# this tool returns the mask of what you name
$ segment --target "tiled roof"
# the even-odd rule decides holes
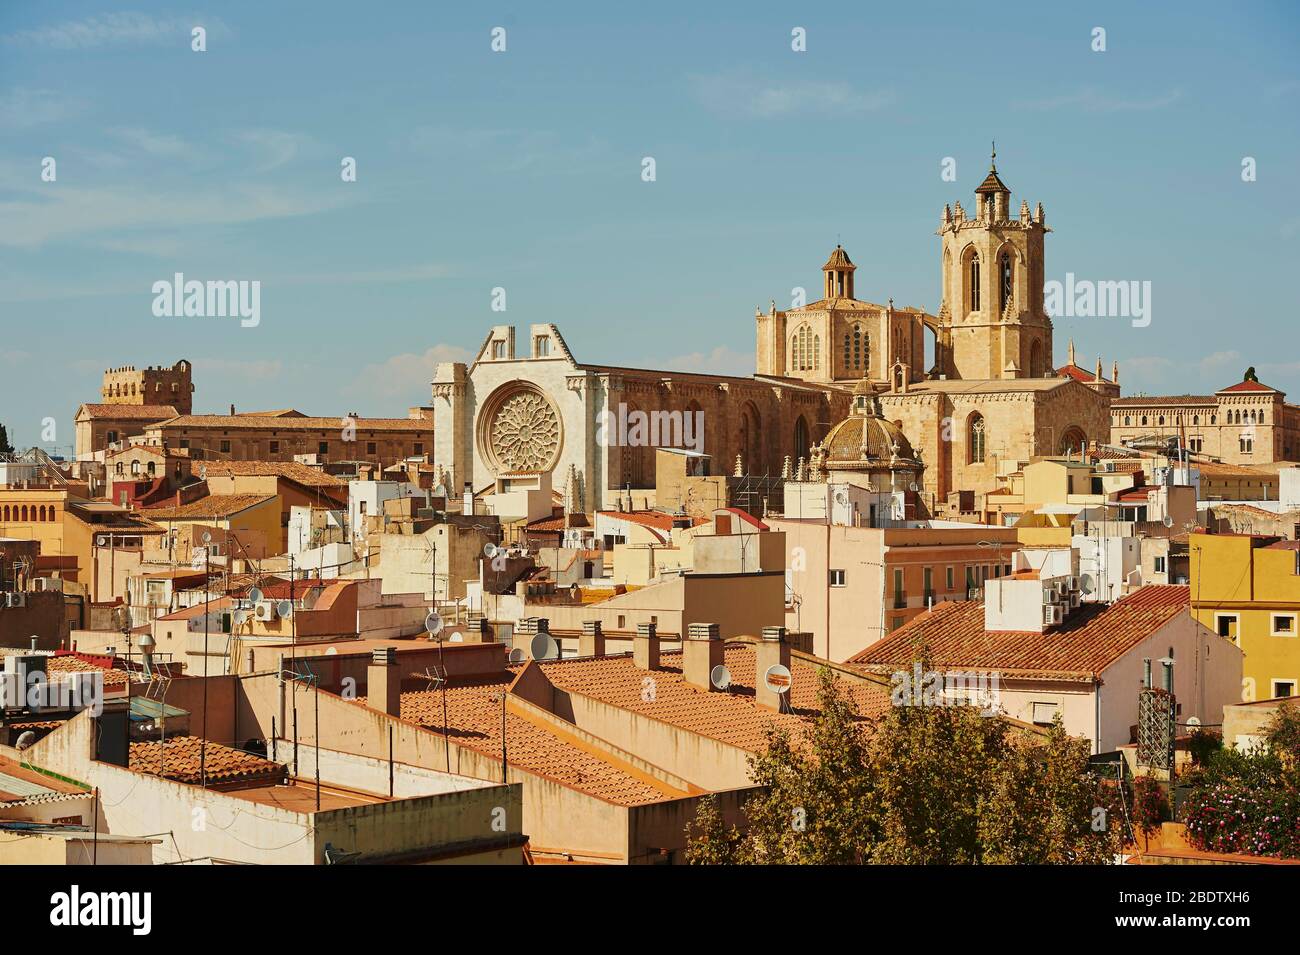
[[[138,513],[154,521],[181,520],[194,520],[206,518],[225,518],[233,515],[265,502],[278,500],[274,495],[242,494],[233,495],[211,495],[183,505],[175,506],[144,508]]]
[[[1094,372],[1090,372],[1076,364],[1068,364],[1056,370],[1057,376],[1063,376],[1072,378],[1083,383],[1087,383],[1100,380],[1103,383],[1111,383],[1104,376],[1098,379]]]
[[[1116,398],[1111,401],[1111,408],[1159,406],[1202,405],[1217,405],[1217,400],[1214,396],[1182,394],[1169,396],[1152,396],[1142,395]]]
[[[47,674],[62,674],[84,672],[102,672],[104,684],[108,686],[118,686],[126,684],[130,679],[130,674],[123,670],[104,667],[83,659],[78,656],[68,654],[47,657],[45,661]]]
[[[202,462],[207,477],[242,476],[269,476],[282,477],[309,487],[317,487],[343,489],[347,488],[347,482],[315,468],[296,462],[244,461],[226,461],[215,460]]]
[[[286,431],[299,430],[322,431],[341,431],[343,416],[324,417],[294,416],[277,417],[255,414],[235,415],[179,415],[159,422],[155,427],[173,429],[241,428]],[[369,418],[359,417],[355,419],[355,427],[358,432],[375,431],[411,431],[429,433],[433,430],[432,422],[426,419],[384,418]]]
[[[1230,477],[1257,478],[1261,480],[1267,480],[1276,476],[1276,472],[1265,471],[1245,465],[1239,465],[1223,462],[1194,461],[1194,465],[1204,477]]]
[[[630,656],[572,659],[542,663],[543,672],[557,688],[594,699],[755,753],[765,747],[765,727],[772,725],[794,731],[804,724],[802,718],[816,713],[817,664],[795,655],[791,664],[793,680],[790,697],[794,713],[778,713],[759,706],[755,700],[755,649],[753,643],[731,642],[725,648],[725,664],[732,676],[729,692],[704,691],[687,683],[682,673],[682,651],[661,651],[660,669],[652,672],[638,668]],[[890,705],[889,687],[871,682],[845,681],[840,685],[851,695],[863,716],[881,715]],[[649,675],[656,682],[652,701],[644,700],[644,682]]]
[[[82,410],[91,418],[160,420],[175,417],[177,413],[176,407],[165,405],[96,404],[82,404]]]
[[[1219,394],[1231,393],[1254,392],[1262,392],[1275,393],[1276,390],[1255,380],[1244,380],[1233,385],[1220,389]]]
[[[943,602],[852,657],[850,664],[872,667],[908,667],[913,662],[915,645],[928,647],[930,662],[934,667],[1069,674],[1084,676],[1098,675],[1120,657],[1189,606],[1188,586],[1146,586],[1110,605],[1088,603],[1071,612],[1063,623],[1043,633],[985,631],[984,604],[979,601]]]
[[[574,737],[558,735],[548,726],[509,710],[506,717],[507,757],[511,765],[621,806],[643,805],[685,795],[604,754],[581,745]],[[513,668],[494,680],[449,686],[445,693],[452,742],[498,760],[501,753],[501,701],[491,698],[507,689],[519,669]],[[401,718],[439,733],[443,732],[443,693],[439,691],[420,691],[401,694]]]
[[[206,743],[206,753],[201,756],[202,740],[195,736],[169,736],[165,741],[135,742],[130,743],[129,768],[134,771],[155,775],[185,783],[196,784],[201,781],[200,764],[202,759],[208,784],[233,783],[261,783],[271,785],[287,779],[287,769],[284,765],[211,741]]]
[[[606,517],[623,520],[660,531],[671,531],[676,521],[683,520],[689,521],[691,527],[709,523],[707,519],[699,517],[687,518],[658,511],[606,511],[597,512]]]

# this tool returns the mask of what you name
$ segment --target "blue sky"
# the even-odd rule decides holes
[[[938,309],[939,247],[934,232],[944,202],[969,202],[997,138],[999,171],[1015,194],[1047,207],[1047,277],[1152,281],[1152,324],[1140,329],[1121,319],[1058,320],[1056,362],[1073,336],[1083,365],[1119,359],[1124,392],[1207,392],[1239,379],[1246,365],[1300,401],[1300,340],[1295,303],[1286,295],[1300,250],[1300,16],[1294,3],[1060,4],[739,4],[713,11],[696,4],[463,6],[422,3],[222,3],[206,6],[42,2],[0,5],[0,417],[19,446],[38,442],[42,417],[58,419],[58,446],[71,446],[75,406],[96,396],[104,367],[194,361],[197,411],[293,406],[312,414],[397,414],[427,401],[434,362],[469,357],[493,323],[557,322],[580,361],[745,374],[753,371],[753,307],[820,284],[820,266],[838,239],[856,260],[858,297]],[[243,329],[236,319],[154,317],[151,286],[177,272],[196,278],[260,280],[261,324]],[[190,50],[192,26],[207,29],[207,52]],[[506,27],[507,52],[492,53],[490,30]],[[358,181],[341,181],[342,157],[356,157]],[[807,52],[791,51],[792,28],[807,29]],[[491,311],[491,289],[506,288],[507,312]],[[957,159],[957,182],[941,181],[943,157]],[[641,181],[642,157],[655,157],[657,181]],[[57,181],[41,181],[43,157],[56,158]],[[1257,182],[1241,181],[1245,156],[1257,160]],[[1106,52],[1090,49],[1095,26],[1106,28]]]

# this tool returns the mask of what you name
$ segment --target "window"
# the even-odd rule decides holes
[[[1192,453],[1201,453],[1203,449],[1203,439],[1199,437],[1192,437],[1189,442],[1189,448]]]
[[[1277,698],[1290,697],[1295,695],[1295,681],[1291,680],[1272,680],[1272,697]]]
[[[904,617],[893,617],[891,623],[891,630],[896,630],[902,627],[904,623]]]
[[[540,358],[549,356],[551,352],[551,341],[549,336],[536,336],[534,342],[534,356]]]
[[[980,301],[980,265],[979,258],[977,254],[971,256],[969,264],[968,286],[969,292],[969,311],[979,311],[981,306]]]
[[[231,443],[229,439],[224,439],[220,441],[220,453],[230,453],[231,449]]]
[[[1245,454],[1253,453],[1253,437],[1246,435],[1241,435],[1239,438],[1239,452]]]
[[[1166,573],[1166,557],[1162,556],[1154,556],[1153,566],[1154,572],[1158,574],[1162,574]]]
[[[1009,252],[1003,252],[1000,258],[1000,273],[1001,277],[999,311],[1004,311],[1012,299],[1012,271],[1011,258]]]
[[[846,586],[846,571],[842,569],[831,569],[829,572],[829,586],[836,587],[842,587]]]
[[[377,442],[367,442],[367,454],[371,455],[375,455],[377,452]]]
[[[280,442],[277,440],[271,440],[269,443],[270,452],[273,454],[279,453],[280,449]]]
[[[493,342],[492,353],[492,357],[495,359],[504,359],[506,355],[506,342],[503,340],[497,340]]]
[[[969,463],[984,463],[986,452],[986,442],[985,423],[983,417],[977,414],[973,417],[969,429]]]
[[[320,441],[318,444],[318,453],[322,455],[327,455],[329,452],[329,441]]]
[[[413,444],[413,452],[415,455],[419,455],[423,454],[423,445],[420,441]]]
[[[946,589],[951,592],[954,588],[954,568],[950,566],[946,568]]]
[[[820,343],[819,336],[814,336],[811,329],[807,324],[803,324],[795,332],[791,339],[791,360],[790,365],[792,371],[807,371],[814,370],[820,367]]]
[[[1032,721],[1035,725],[1044,726],[1051,726],[1056,715],[1059,710],[1058,704],[1050,702],[1032,702]]]
[[[1271,635],[1278,636],[1292,637],[1296,636],[1296,618],[1294,614],[1273,614],[1272,618]]]
[[[626,619],[625,615],[617,615],[617,628],[621,630],[626,628]]]
[[[118,438],[118,432],[115,430],[109,430],[106,434],[106,438],[107,442],[111,444],[117,442]]]
[[[183,449],[190,449],[190,443],[189,439],[183,438],[179,442],[179,447]]]
[[[1216,617],[1216,632],[1221,636],[1231,639],[1235,642],[1237,635],[1238,616],[1235,614],[1218,614]]]

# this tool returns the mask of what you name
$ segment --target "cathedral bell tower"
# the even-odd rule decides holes
[[[998,175],[994,149],[988,173],[975,192],[974,207],[968,212],[959,201],[952,207],[945,205],[937,234],[942,238],[942,294],[935,372],[950,378],[977,380],[1048,377],[1053,375],[1052,324],[1044,309],[1044,236],[1048,231],[1041,202],[1033,212],[1023,198],[1016,218],[1011,218],[1011,191]]]

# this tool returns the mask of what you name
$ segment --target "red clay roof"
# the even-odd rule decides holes
[[[134,771],[155,775],[185,783],[198,784],[201,780],[200,767],[202,746],[200,738],[193,736],[169,736],[165,741],[132,742],[129,751],[129,768]],[[209,740],[202,758],[208,784],[233,783],[246,783],[271,785],[282,782],[287,778],[287,768],[283,765]]]
[[[1087,383],[1099,380],[1104,383],[1109,383],[1109,380],[1103,377],[1098,380],[1093,372],[1090,372],[1076,364],[1068,364],[1056,369],[1056,375],[1063,377],[1069,377],[1082,383]]]
[[[211,495],[183,505],[145,508],[138,512],[152,521],[216,519],[224,519],[263,503],[277,500],[276,496],[253,494],[236,494],[232,495]]]
[[[81,406],[90,418],[161,420],[177,416],[177,410],[172,406],[167,405],[93,404],[88,403]]]
[[[883,666],[905,668],[913,663],[917,643],[928,648],[931,665],[940,668],[967,668],[979,670],[1012,670],[1083,675],[1097,675],[1190,605],[1188,586],[1146,586],[1112,604],[1086,604],[1070,613],[1062,624],[1044,632],[988,632],[984,625],[984,603],[977,601],[943,602],[852,657],[850,664],[874,667]]]
[[[1244,380],[1235,384],[1222,389],[1217,393],[1266,392],[1275,392],[1276,390],[1257,381],[1248,380]]]

